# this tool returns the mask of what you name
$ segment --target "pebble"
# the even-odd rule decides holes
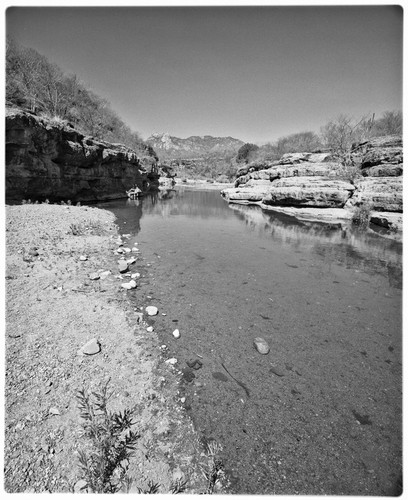
[[[150,326],[145,329],[149,332],[153,332],[154,330],[155,329],[151,326]]]
[[[86,255],[81,255],[79,258],[80,261],[86,261],[88,259]]]
[[[134,247],[132,248],[132,252],[136,252],[135,253],[140,251],[138,248]]]
[[[197,370],[201,368],[203,364],[199,359],[193,359],[186,362],[189,367],[194,369]]]
[[[121,286],[122,287],[129,290],[132,289],[136,288],[137,285],[135,281],[133,280],[132,280],[127,283],[122,283]]]
[[[60,415],[60,414],[59,410],[55,407],[51,407],[49,410],[49,414],[52,415]]]
[[[119,260],[118,263],[118,268],[120,273],[123,273],[127,271],[128,269],[128,265],[126,261],[124,260]]]
[[[134,257],[132,257],[126,261],[128,265],[132,264],[136,262],[136,258]]]
[[[178,329],[175,329],[173,332],[173,336],[176,338],[179,338],[180,337],[180,333]]]
[[[38,256],[39,254],[36,247],[32,247],[32,249],[31,247],[28,253],[30,254],[28,255],[34,256]]]
[[[104,271],[99,274],[100,278],[101,279],[103,280],[104,279],[109,275],[111,274],[111,271],[109,270],[105,271]]]
[[[149,316],[153,316],[158,314],[158,308],[154,306],[147,306],[145,309],[147,313]]]
[[[273,373],[278,376],[281,377],[285,376],[284,375],[284,373],[278,368],[274,366],[271,366],[270,370],[268,371],[272,373]]]
[[[173,365],[177,363],[177,359],[175,358],[171,358],[165,361],[165,362],[169,364]]]
[[[85,480],[81,479],[75,483],[74,488],[74,493],[80,493],[84,490],[85,490],[87,486],[87,482]]]
[[[125,252],[123,248],[124,247],[119,247],[116,251],[116,252],[121,254]]]
[[[129,253],[131,252],[131,249],[127,247],[123,247],[124,252]]]
[[[99,353],[101,349],[98,340],[95,338],[93,338],[84,345],[81,348],[78,352],[80,354],[93,355]]]
[[[131,278],[134,279],[138,278],[140,277],[140,273],[133,273],[132,275],[131,273]]]
[[[96,280],[100,279],[100,278],[99,274],[95,273],[93,273],[89,275],[89,279],[92,280]]]
[[[255,338],[254,342],[254,346],[260,354],[268,354],[270,350],[268,343],[262,338],[258,337],[259,338]]]

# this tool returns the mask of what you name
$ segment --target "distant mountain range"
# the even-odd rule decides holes
[[[238,139],[230,137],[214,137],[209,135],[201,136],[192,136],[185,139],[172,136],[167,133],[155,133],[148,138],[146,142],[151,145],[161,160],[184,159],[195,159],[209,157],[224,157],[230,155],[235,155],[244,142]]]

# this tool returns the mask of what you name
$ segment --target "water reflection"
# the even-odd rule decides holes
[[[345,224],[337,223],[333,224],[319,222],[299,221],[294,217],[276,212],[264,211],[257,206],[239,205],[230,205],[239,219],[243,221],[250,230],[268,234],[283,246],[289,246],[304,252],[308,250],[319,255],[327,263],[337,263],[349,268],[357,269],[372,274],[380,273],[388,277],[390,285],[396,288],[402,288],[402,244],[393,240],[380,237],[373,232],[359,230]]]

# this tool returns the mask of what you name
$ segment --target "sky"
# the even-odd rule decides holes
[[[389,5],[275,6],[268,6],[142,7],[9,7],[5,12],[7,33],[24,46],[34,48],[69,74],[76,74],[80,80],[100,96],[109,100],[112,107],[124,122],[146,139],[153,133],[165,132],[183,138],[193,135],[229,136],[258,144],[274,141],[289,134],[306,131],[319,132],[321,126],[341,114],[359,117],[374,113],[379,117],[385,110],[402,110],[402,62],[403,12],[401,7]]]

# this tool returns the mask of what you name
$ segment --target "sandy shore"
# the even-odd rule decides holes
[[[134,422],[132,429],[140,434],[133,457],[125,464],[128,469],[127,475],[132,481],[126,490],[132,492],[147,491],[149,482],[159,484],[158,493],[168,493],[175,481],[186,482],[186,493],[204,493],[209,485],[202,472],[211,470],[214,458],[206,452],[180,402],[178,391],[178,373],[166,360],[155,333],[146,331],[147,324],[137,313],[144,312],[144,304],[137,303],[138,289],[126,290],[120,285],[132,278],[118,272],[118,236],[113,214],[94,208],[42,204],[36,205],[8,206],[6,210],[6,285],[5,456],[5,491],[10,492],[71,492],[83,485],[84,475],[78,465],[78,452],[89,450],[88,438],[84,436],[77,398],[78,389],[99,392],[106,383],[111,394],[107,409],[118,412],[129,408]],[[99,350],[96,354],[83,354],[82,347],[93,339]],[[138,272],[138,260],[129,266],[129,274]],[[133,248],[134,241],[123,238],[124,245]],[[125,256],[138,258],[139,253],[134,251]]]

